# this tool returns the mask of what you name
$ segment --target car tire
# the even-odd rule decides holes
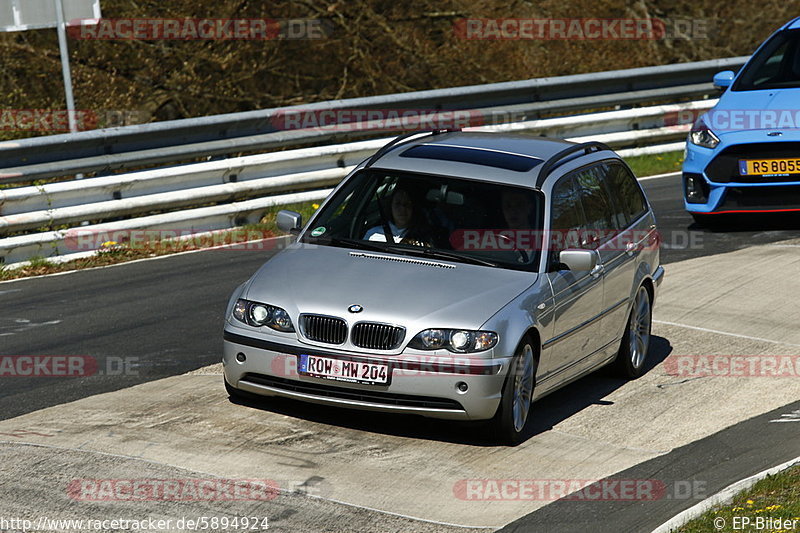
[[[532,343],[526,338],[521,344],[513,358],[503,386],[500,404],[489,428],[490,436],[500,444],[514,446],[521,443],[532,418],[530,414],[535,383],[536,368],[538,363]]]
[[[649,290],[642,284],[638,289],[625,326],[625,330],[615,362],[616,371],[621,376],[630,379],[639,378],[644,372],[650,343],[652,323],[652,302]]]

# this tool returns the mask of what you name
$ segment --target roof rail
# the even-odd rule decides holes
[[[536,187],[540,188],[549,175],[562,163],[564,158],[576,152],[583,151],[585,155],[595,151],[611,150],[606,144],[596,141],[590,141],[584,143],[576,144],[565,149],[557,153],[548,159],[540,169],[536,182]]]
[[[393,148],[411,137],[423,134],[437,135],[438,134],[461,131],[461,128],[452,128],[448,129],[418,130],[402,134],[392,140],[378,150],[367,162],[364,168],[368,168]]]

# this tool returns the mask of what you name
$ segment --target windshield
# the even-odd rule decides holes
[[[800,87],[800,30],[779,32],[750,60],[732,90],[739,91]]]
[[[351,178],[322,209],[313,220],[302,239],[310,243],[360,248],[522,270],[534,271],[538,268],[540,243],[534,241],[542,236],[543,198],[540,192],[526,188],[447,177],[412,174],[381,170],[366,169]]]

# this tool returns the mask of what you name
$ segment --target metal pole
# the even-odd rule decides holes
[[[62,0],[54,0],[57,19],[57,29],[59,42],[63,76],[68,116],[70,132],[78,132],[74,99],[72,88],[72,81],[70,68],[63,7]]]

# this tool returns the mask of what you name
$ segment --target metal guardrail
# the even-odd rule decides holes
[[[274,122],[286,113],[353,109],[484,110],[487,123],[527,120],[547,114],[570,112],[612,105],[627,105],[640,102],[704,96],[714,92],[710,79],[719,70],[738,70],[748,57],[736,57],[708,61],[527,80],[358,98],[255,111],[34,138],[0,143],[0,179],[7,183],[75,173],[106,172],[133,167],[254,151],[260,151],[332,141],[340,142],[363,136],[364,132],[306,131],[284,131]]]
[[[0,189],[0,234],[18,233],[45,227],[72,225],[88,220],[114,220],[80,228],[84,231],[120,229],[174,229],[176,225],[194,232],[221,229],[255,222],[267,207],[300,201],[321,200],[354,166],[389,140],[385,138],[343,143],[354,136],[374,135],[386,132],[330,127],[239,136],[283,110],[262,111],[30,139],[0,144],[0,160],[5,168],[0,183],[160,162],[260,148],[306,145],[333,139],[341,143],[34,186]],[[600,140],[628,155],[680,149],[689,126],[678,118],[696,116],[716,103],[713,99],[551,118],[526,118],[560,111],[622,105],[716,93],[709,83],[685,84],[701,74],[708,78],[719,69],[738,68],[746,58],[733,58],[706,62],[497,84],[330,102],[284,109],[353,109],[357,106],[386,109],[412,105],[456,108],[468,105],[472,96],[479,105],[494,98],[503,104],[473,110],[489,124],[479,129],[498,131],[522,131],[577,141]],[[0,237],[0,262],[15,263],[36,255],[51,256],[78,255],[79,251],[65,244],[70,229]],[[586,95],[611,88],[635,90]],[[8,167],[8,163],[24,160],[25,166]],[[226,138],[180,144],[216,136]],[[72,159],[57,159],[68,151]],[[194,207],[211,203],[222,204],[208,207]],[[525,103],[508,103],[525,98]]]
[[[228,202],[277,193],[326,187],[336,184],[358,163],[386,143],[388,138],[354,143],[280,152],[81,180],[0,190],[0,235],[43,227],[140,214],[160,210],[185,208],[215,202]],[[567,117],[534,120],[490,126],[480,129],[497,131],[522,132],[581,140],[589,138],[603,141],[613,147],[670,142],[683,138],[689,125],[676,123],[680,114],[693,117],[711,107],[716,99],[689,103],[648,107]]]

